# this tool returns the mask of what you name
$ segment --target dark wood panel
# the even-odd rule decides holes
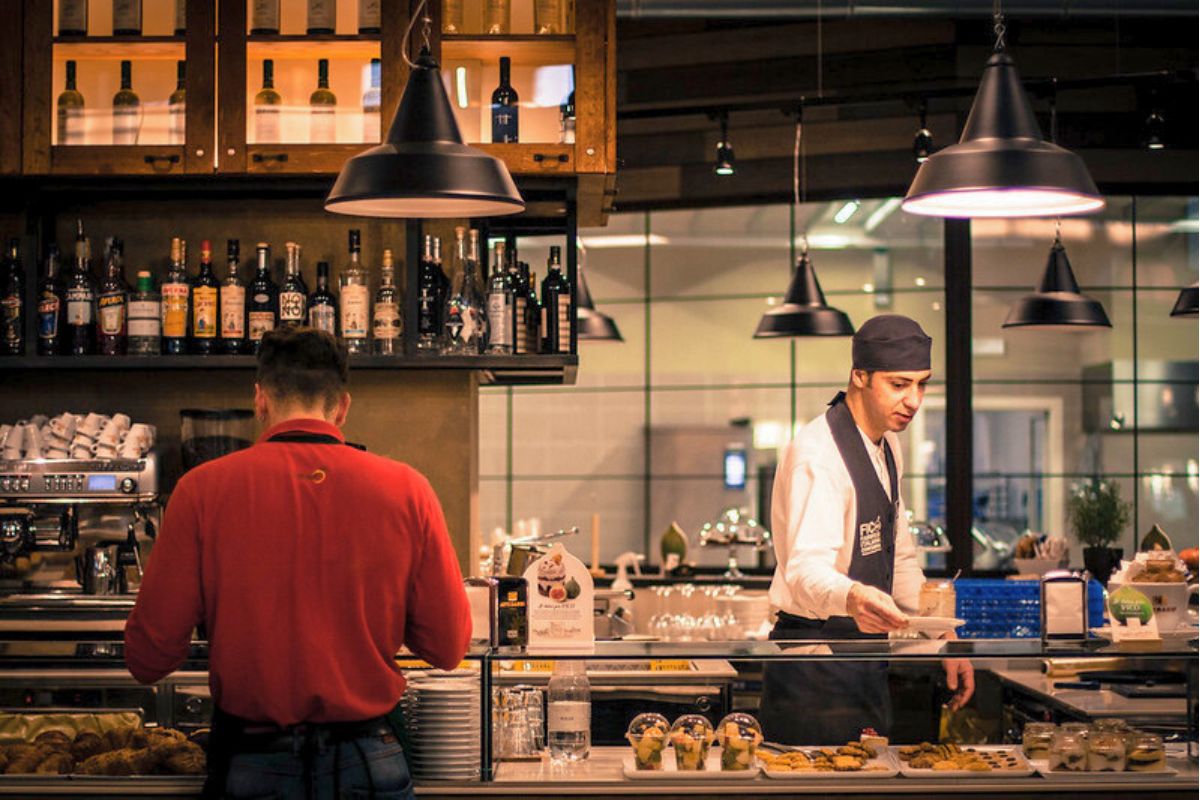
[[[575,170],[575,146],[552,143],[539,144],[529,143],[507,144],[481,143],[474,146],[504,161],[511,173],[515,175],[566,175],[573,174]]]
[[[45,174],[50,172],[52,51],[51,47],[53,10],[51,0],[28,0],[24,4],[23,81],[17,84],[23,87],[22,115],[23,119],[22,151],[23,155],[23,172],[27,174]]]
[[[215,1],[187,3],[186,58],[187,62],[186,95],[185,172],[197,174],[213,173],[214,167],[216,97]]]
[[[575,68],[576,90],[576,161],[578,172],[605,172],[607,124],[606,115],[607,105],[605,72],[606,40],[606,0],[582,0],[577,4]]]
[[[323,145],[284,145],[256,144],[247,146],[247,172],[259,174],[306,173],[329,175],[331,188],[333,180],[347,159],[364,150],[368,146],[363,144]]]
[[[21,45],[23,28],[23,6],[14,2],[5,27],[0,32],[0,86],[5,87],[6,101],[5,113],[0,114],[0,174],[16,174],[21,171],[22,161],[21,143],[24,122],[22,116],[22,70],[23,49]]]
[[[53,146],[52,151],[52,172],[61,175],[177,175],[184,172],[184,145],[143,146],[103,145],[84,145],[80,146]]]
[[[218,26],[218,83],[220,90],[217,112],[218,154],[218,170],[223,173],[246,172],[248,165],[246,150],[247,130],[246,107],[247,91],[246,38],[246,0],[219,0]]]

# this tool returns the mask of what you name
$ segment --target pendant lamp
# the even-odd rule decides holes
[[[326,211],[357,216],[395,218],[456,218],[497,216],[523,212],[525,205],[504,162],[464,143],[436,61],[425,46],[415,62],[410,62],[410,72],[403,96],[385,142],[347,160],[325,202]],[[422,12],[418,7],[413,23]]]
[[[1103,307],[1098,301],[1081,294],[1060,237],[1057,233],[1051,248],[1045,272],[1037,291],[1024,297],[1013,306],[1002,328],[1036,327],[1041,329],[1080,330],[1107,328],[1112,327]]]
[[[920,167],[901,206],[907,212],[920,215],[957,218],[1040,217],[1085,214],[1100,210],[1106,205],[1080,156],[1044,140],[1012,59],[1004,50],[1004,29],[1001,15],[996,15],[996,51],[988,61],[960,141],[931,155]]]
[[[624,341],[615,322],[608,316],[596,310],[584,274],[582,263],[577,268],[577,339],[598,340]]]
[[[1200,284],[1195,283],[1190,286],[1186,287],[1181,290],[1176,302],[1171,312],[1171,317],[1182,318],[1197,318],[1198,314],[1198,288]]]
[[[847,315],[841,310],[828,306],[807,252],[801,253],[783,304],[768,310],[762,317],[753,338],[773,338],[793,336],[849,336],[854,334],[854,329]]]

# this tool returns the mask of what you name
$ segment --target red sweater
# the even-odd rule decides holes
[[[361,720],[384,714],[396,704],[406,685],[393,659],[402,644],[436,667],[453,669],[467,652],[471,626],[468,601],[439,501],[425,477],[409,466],[344,445],[271,442],[265,440],[283,430],[342,436],[337,427],[320,420],[294,419],[268,429],[254,446],[191,469],[172,494],[124,635],[127,667],[140,682],[153,683],[179,667],[187,656],[193,628],[204,621],[210,640],[210,685],[214,701],[229,714],[284,726],[297,723]]]

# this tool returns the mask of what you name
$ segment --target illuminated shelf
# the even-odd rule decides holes
[[[54,38],[54,59],[59,60],[129,60],[136,61],[159,60],[182,60],[185,56],[185,43],[182,37],[163,36],[159,37],[132,36],[106,37]]]
[[[247,39],[247,58],[251,60],[267,59],[288,60],[343,59],[368,59],[380,57],[380,39],[378,35],[275,36],[253,35]]]
[[[501,56],[508,56],[514,65],[574,64],[576,51],[575,37],[571,35],[478,36],[474,35],[443,35],[441,47],[441,58],[442,62],[470,60],[497,62]]]

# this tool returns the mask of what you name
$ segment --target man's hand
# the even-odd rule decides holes
[[[908,623],[908,617],[902,613],[888,594],[874,587],[859,583],[854,583],[849,591],[846,604],[848,613],[854,620],[858,628],[865,633],[887,633],[905,627]]]
[[[954,693],[947,705],[950,711],[956,711],[964,707],[971,698],[975,688],[974,670],[970,661],[966,659],[945,659],[943,663],[948,688]]]

